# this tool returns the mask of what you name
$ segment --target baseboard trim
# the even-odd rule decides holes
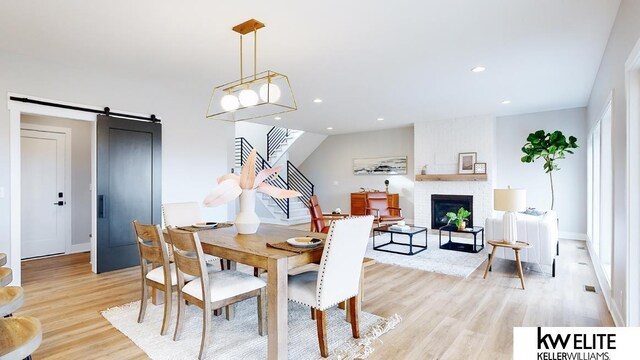
[[[571,232],[559,232],[558,236],[563,239],[576,240],[586,241],[588,239],[587,234]]]
[[[594,254],[592,247],[591,242],[587,241],[587,249],[593,265],[596,274],[596,278],[598,282],[604,298],[608,309],[611,315],[614,322],[615,326],[620,327],[625,327],[625,322],[614,300],[611,296],[612,291],[610,286],[602,269],[599,258]]]
[[[85,242],[87,243],[73,244],[72,243],[71,248],[70,253],[74,253],[89,252],[91,251],[91,243],[89,242]]]

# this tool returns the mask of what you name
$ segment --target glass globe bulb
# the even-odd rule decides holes
[[[239,102],[237,97],[233,95],[229,94],[227,94],[221,98],[220,104],[224,111],[233,111],[239,108]]]
[[[249,89],[245,89],[240,92],[238,97],[241,105],[244,107],[248,107],[253,106],[257,104],[259,100],[258,94],[253,90]]]
[[[268,84],[264,84],[260,87],[259,94],[260,92],[260,97],[264,102],[275,103],[280,99],[281,95],[281,90],[276,84],[270,83]]]

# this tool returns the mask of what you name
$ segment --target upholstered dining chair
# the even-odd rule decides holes
[[[164,316],[161,331],[161,335],[165,335],[171,320],[172,300],[172,293],[178,282],[175,264],[169,262],[167,246],[160,228],[158,224],[142,224],[135,220],[133,224],[139,250],[141,265],[141,276],[142,280],[141,303],[138,319],[138,323],[143,323],[149,296],[148,289],[149,286],[164,292]],[[196,277],[188,276],[185,281],[193,280]],[[209,267],[207,271],[213,271],[213,267]]]
[[[382,223],[400,221],[404,219],[402,215],[402,208],[389,206],[388,194],[384,192],[370,192],[365,194],[365,210],[368,215],[373,215],[378,226],[379,227]],[[392,215],[390,210],[393,210],[397,211],[399,215]]]
[[[320,352],[323,358],[329,355],[326,335],[326,310],[344,301],[348,301],[353,338],[359,338],[359,308],[357,304],[357,296],[360,290],[360,282],[363,260],[374,218],[373,216],[360,216],[333,221],[328,232],[320,264],[318,271],[310,271],[288,276],[288,299],[311,307],[316,319]]]
[[[178,281],[178,315],[174,337],[175,341],[179,340],[184,321],[186,301],[201,308],[203,312],[203,323],[202,336],[199,359],[205,359],[209,341],[212,310],[227,307],[227,319],[230,321],[229,306],[249,298],[257,297],[258,319],[258,331],[261,336],[266,335],[266,282],[259,278],[234,270],[219,271],[207,273],[206,264],[203,259],[203,250],[197,233],[188,232],[169,228],[168,231],[176,265]],[[188,283],[184,280],[188,277],[195,277],[196,279]]]
[[[203,222],[200,206],[198,202],[183,202],[179,203],[166,203],[162,205],[162,210],[164,221],[166,227],[178,227],[189,226],[194,224]],[[221,269],[225,269],[224,260],[217,257],[205,254],[205,259],[207,263],[213,263],[219,260]]]
[[[312,195],[309,200],[307,206],[310,212],[311,219],[310,226],[310,232],[316,232],[327,233],[332,221],[343,218],[349,217],[349,214],[343,214],[323,213],[319,203],[316,195]],[[327,225],[326,220],[329,220],[329,224]]]

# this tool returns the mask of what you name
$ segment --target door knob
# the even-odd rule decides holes
[[[62,206],[66,204],[66,202],[64,201],[60,201],[52,203],[57,206]]]

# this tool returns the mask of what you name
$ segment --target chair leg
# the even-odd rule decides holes
[[[233,304],[225,306],[225,310],[226,320],[228,320],[229,321],[234,319],[235,315],[235,304]]]
[[[178,340],[182,331],[184,318],[185,314],[186,301],[182,298],[182,294],[180,290],[178,290],[178,309],[176,325],[174,335],[174,341]]]
[[[220,264],[221,270],[225,270],[224,259],[220,259]]]
[[[316,310],[312,307],[310,308],[311,312],[311,318],[312,320],[316,320]]]
[[[318,310],[316,308],[316,313],[317,329],[319,345],[321,356],[325,358],[329,356],[328,346],[326,336],[326,315],[324,311]]]
[[[359,327],[359,307],[357,303],[359,297],[355,296],[348,300],[348,305],[350,309],[350,320],[352,331],[353,338],[360,338]]]
[[[167,286],[164,291],[165,296],[164,307],[164,316],[162,325],[161,330],[161,335],[164,336],[167,332],[171,320],[172,304],[172,286]]]
[[[209,333],[211,326],[211,308],[210,304],[205,304],[205,308],[203,310],[203,324],[202,337],[200,351],[198,359],[201,360],[206,357],[206,352],[208,347],[209,339]]]
[[[267,307],[266,288],[262,288],[258,297],[257,296],[258,318],[258,328],[260,336],[266,336],[268,332],[267,331],[267,320],[266,322]]]
[[[148,288],[146,284],[144,278],[142,281],[141,299],[140,308],[138,319],[138,323],[142,323],[144,320],[147,305],[148,297]]]

